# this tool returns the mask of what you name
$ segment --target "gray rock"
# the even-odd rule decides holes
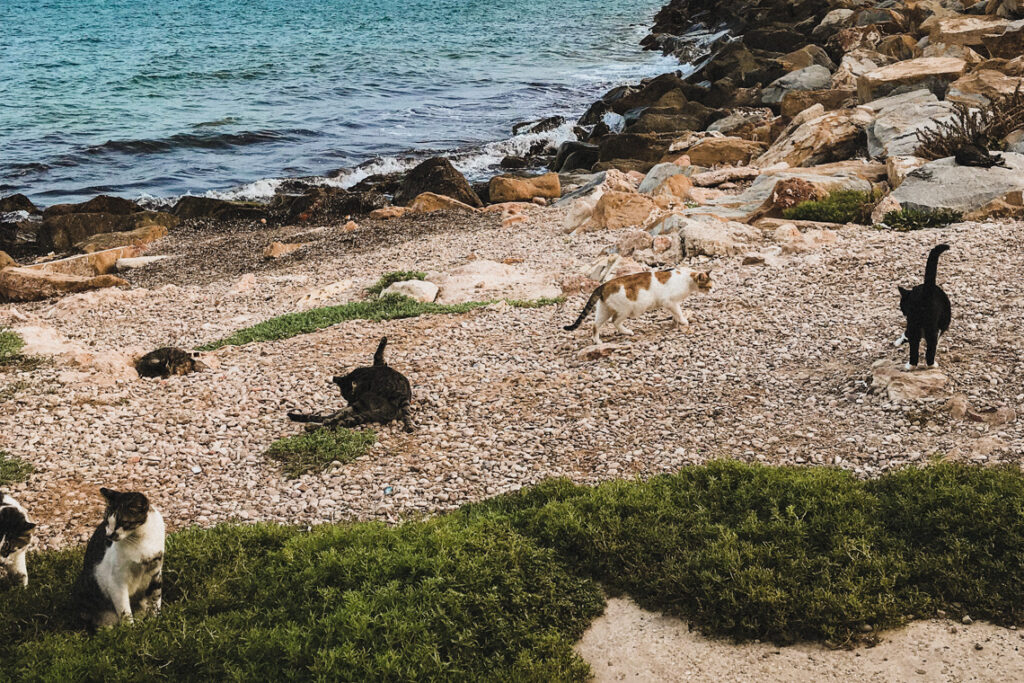
[[[1024,154],[1002,153],[1007,167],[982,168],[958,166],[951,157],[927,163],[909,175],[891,196],[905,208],[929,211],[941,209],[950,209],[967,212],[979,208],[988,202],[1015,190],[1024,190]]]
[[[662,184],[666,180],[670,177],[684,173],[685,168],[669,162],[655,165],[647,174],[637,190],[641,193],[650,193]]]
[[[129,270],[143,267],[152,263],[166,259],[171,257],[166,255],[160,255],[156,256],[146,256],[123,258],[117,260],[115,268],[119,271]]]
[[[831,80],[831,72],[826,68],[817,64],[794,71],[772,82],[762,93],[762,101],[766,104],[777,104],[781,102],[786,92],[797,90],[817,90],[829,88]]]
[[[956,110],[952,103],[939,100],[932,92],[926,89],[920,89],[911,92],[879,99],[861,106],[877,114],[875,120],[867,129],[867,137],[869,156],[876,158],[884,158],[903,155],[913,155],[919,145],[917,132],[952,118]]]

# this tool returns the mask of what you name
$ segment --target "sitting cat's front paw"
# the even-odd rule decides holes
[[[911,371],[915,370],[918,366],[910,364],[909,362],[904,365],[903,370],[908,372]]]
[[[937,360],[927,365],[928,369],[938,369],[939,365]]]
[[[907,339],[905,335],[901,335],[901,337],[896,340],[893,344],[894,347],[898,347],[902,345],[907,342]]]

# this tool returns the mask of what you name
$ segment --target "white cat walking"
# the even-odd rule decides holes
[[[601,344],[599,330],[606,322],[611,321],[619,333],[629,335],[634,333],[623,325],[626,319],[638,316],[654,308],[663,308],[671,314],[677,325],[684,326],[689,324],[681,309],[681,302],[695,292],[708,293],[712,288],[711,271],[696,271],[686,267],[678,267],[670,270],[641,272],[609,280],[595,289],[577,320],[563,329],[571,331],[579,327],[592,309],[596,308],[593,332],[594,344]]]
[[[106,627],[134,619],[134,613],[155,614],[160,610],[162,595],[162,567],[165,544],[165,528],[161,513],[151,506],[145,495],[135,492],[123,493],[101,487],[100,492],[108,502],[103,521],[96,529],[87,546],[83,569],[74,589],[74,599],[85,621],[93,627]]]

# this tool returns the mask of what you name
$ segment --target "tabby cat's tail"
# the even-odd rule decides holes
[[[571,331],[576,330],[582,323],[601,297],[604,284],[595,289],[585,305],[580,315],[574,323],[563,328],[564,330]]]
[[[374,356],[374,366],[384,366],[387,364],[384,360],[384,352],[387,342],[387,336],[381,338],[381,339]]]
[[[942,253],[950,249],[949,244],[940,244],[933,248],[929,254],[926,265],[925,278],[924,283],[926,287],[931,287],[936,285],[937,273],[937,268],[939,257]]]
[[[321,424],[327,419],[323,415],[312,413],[302,413],[298,411],[290,411],[287,415],[290,421],[302,423],[310,423]]]

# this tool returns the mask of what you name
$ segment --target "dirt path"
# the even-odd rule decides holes
[[[594,622],[575,649],[590,664],[597,683],[628,681],[743,683],[846,683],[862,681],[904,683],[911,681],[934,682],[962,682],[971,681],[1001,683],[1024,680],[1024,633],[979,622],[967,626],[947,620],[916,621],[902,629],[882,633],[879,645],[851,650],[831,650],[812,644],[778,647],[763,643],[736,644],[719,639],[709,639],[691,630],[684,621],[643,610],[630,600],[610,599],[605,614]]]

